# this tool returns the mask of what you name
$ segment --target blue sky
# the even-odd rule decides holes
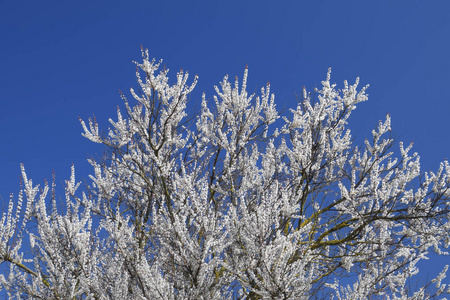
[[[11,1],[0,0],[0,141],[0,195],[5,204],[11,193],[17,194],[20,186],[20,163],[24,163],[29,177],[42,184],[45,177],[50,180],[54,169],[61,196],[63,183],[70,173],[70,165],[74,162],[79,179],[86,178],[91,170],[85,159],[101,155],[103,148],[82,137],[78,117],[85,119],[94,115],[107,128],[107,119],[115,116],[116,105],[120,105],[119,88],[128,96],[130,87],[136,87],[134,60],[140,61],[140,44],[149,49],[150,55],[158,59],[162,58],[173,76],[181,67],[200,77],[192,102],[198,105],[202,91],[212,98],[213,88],[226,74],[242,77],[245,65],[249,66],[249,91],[257,91],[269,80],[279,109],[293,108],[303,85],[310,91],[324,79],[328,68],[332,68],[332,80],[341,86],[344,79],[352,83],[357,76],[361,77],[361,85],[370,84],[368,102],[360,104],[352,117],[350,128],[359,141],[370,136],[370,132],[388,112],[391,116],[394,136],[406,143],[414,141],[414,150],[420,153],[423,170],[436,170],[443,159],[450,158],[449,120],[450,98],[448,91],[450,80],[450,1],[265,1],[215,1],[93,1]],[[428,265],[441,269],[442,260]]]

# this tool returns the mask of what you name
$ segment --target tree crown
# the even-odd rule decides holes
[[[85,137],[108,148],[107,160],[89,160],[94,169],[88,188],[80,192],[73,167],[65,188],[65,210],[59,211],[53,186],[35,187],[22,168],[24,187],[14,205],[13,198],[0,223],[0,257],[10,265],[9,274],[0,276],[2,286],[11,298],[56,299],[286,299],[334,298],[339,299],[418,299],[434,297],[450,291],[442,281],[448,266],[429,285],[413,290],[408,288],[409,279],[418,272],[417,262],[426,258],[430,250],[443,255],[449,244],[449,163],[444,161],[437,172],[421,173],[419,156],[401,143],[397,157],[391,149],[393,145],[389,114],[372,133],[372,139],[360,147],[354,145],[347,121],[357,104],[367,100],[366,87],[358,90],[359,80],[338,90],[330,80],[331,71],[313,95],[305,91],[296,108],[280,118],[268,83],[258,95],[249,95],[246,90],[248,71],[246,67],[242,81],[231,84],[226,75],[210,103],[204,94],[198,115],[190,116],[186,112],[189,96],[198,80],[188,83],[188,73],[181,70],[172,85],[166,70],[143,50],[143,63],[137,63],[138,90],[130,90],[136,104],[131,104],[123,94],[124,110],[117,108],[117,119],[112,121],[106,135],[101,135],[96,120],[81,121]]]

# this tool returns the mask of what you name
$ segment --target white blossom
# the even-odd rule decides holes
[[[361,146],[355,146],[348,124],[351,114],[358,104],[367,100],[366,87],[358,89],[359,79],[352,85],[345,81],[341,91],[331,81],[331,70],[314,95],[305,91],[296,108],[280,119],[269,83],[257,95],[246,92],[249,70],[245,68],[243,79],[230,83],[226,75],[211,98],[203,93],[199,114],[189,117],[188,101],[197,82],[197,76],[190,84],[188,73],[180,70],[171,84],[169,72],[142,50],[143,63],[136,63],[139,89],[131,90],[135,105],[123,95],[124,108],[117,108],[117,119],[109,119],[110,128],[102,135],[96,120],[81,121],[84,136],[93,142],[105,145],[108,150],[104,161],[88,160],[93,169],[86,188],[76,180],[73,165],[63,198],[57,197],[55,184],[35,186],[22,165],[23,189],[10,202],[0,221],[0,259],[10,267],[0,275],[0,284],[10,298],[45,299],[382,299],[425,299],[449,294],[448,284],[444,283],[447,267],[427,285],[413,290],[408,289],[419,271],[416,263],[428,258],[430,251],[445,256],[450,243],[449,202],[450,165],[445,160],[435,172],[421,172],[419,154],[410,154],[413,145],[396,147],[391,135],[391,119],[388,114]]]

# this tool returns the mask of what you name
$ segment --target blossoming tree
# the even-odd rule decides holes
[[[169,82],[168,71],[143,51],[143,62],[136,65],[140,91],[130,90],[135,101],[130,102],[123,96],[124,110],[119,109],[106,135],[101,135],[96,120],[81,121],[85,138],[107,146],[107,159],[99,162],[90,159],[94,171],[88,188],[80,191],[73,167],[65,188],[65,205],[57,203],[54,185],[35,186],[22,169],[24,187],[17,197],[11,199],[8,211],[3,213],[0,225],[0,260],[9,267],[0,277],[2,289],[12,298],[41,299],[365,299],[420,299],[440,296],[450,292],[443,281],[447,267],[427,286],[411,290],[409,283],[418,271],[417,262],[426,258],[430,250],[442,255],[449,246],[450,166],[445,160],[436,172],[421,173],[419,156],[401,143],[394,155],[389,114],[372,133],[373,138],[361,147],[354,146],[347,122],[357,104],[367,100],[364,88],[357,90],[358,80],[352,86],[346,82],[340,91],[330,81],[330,71],[313,97],[305,91],[297,107],[280,119],[268,84],[257,97],[246,92],[247,68],[240,85],[237,78],[233,86],[225,76],[211,103],[203,96],[201,109],[196,116],[188,116],[186,108],[189,95],[196,85],[197,77],[188,85],[188,74],[180,70],[174,83]]]

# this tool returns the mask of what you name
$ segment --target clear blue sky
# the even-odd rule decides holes
[[[103,149],[82,137],[78,117],[85,119],[94,115],[106,129],[108,117],[115,117],[116,105],[122,105],[118,89],[129,95],[129,87],[136,87],[134,60],[140,61],[140,44],[149,49],[150,55],[158,59],[162,58],[173,76],[181,67],[200,77],[192,103],[198,105],[202,91],[212,98],[214,84],[218,84],[225,74],[242,76],[245,65],[249,66],[249,91],[257,91],[269,80],[279,108],[293,108],[303,85],[310,90],[324,79],[328,68],[332,68],[332,80],[341,86],[344,78],[352,82],[359,75],[362,85],[370,84],[368,102],[360,104],[352,118],[350,127],[359,140],[369,137],[371,129],[390,112],[394,135],[407,143],[414,141],[415,151],[419,152],[424,170],[436,170],[443,159],[450,158],[449,120],[450,96],[448,89],[450,82],[450,1],[438,1],[255,1],[214,0],[204,1],[84,1],[11,1],[0,0],[0,141],[0,195],[5,203],[11,194],[19,191],[20,163],[24,163],[30,177],[42,184],[45,177],[51,181],[52,169],[56,174],[56,182],[62,196],[62,182],[69,177],[71,163],[75,164],[79,180],[92,172],[85,159],[100,155]],[[441,269],[444,259],[429,265]]]

